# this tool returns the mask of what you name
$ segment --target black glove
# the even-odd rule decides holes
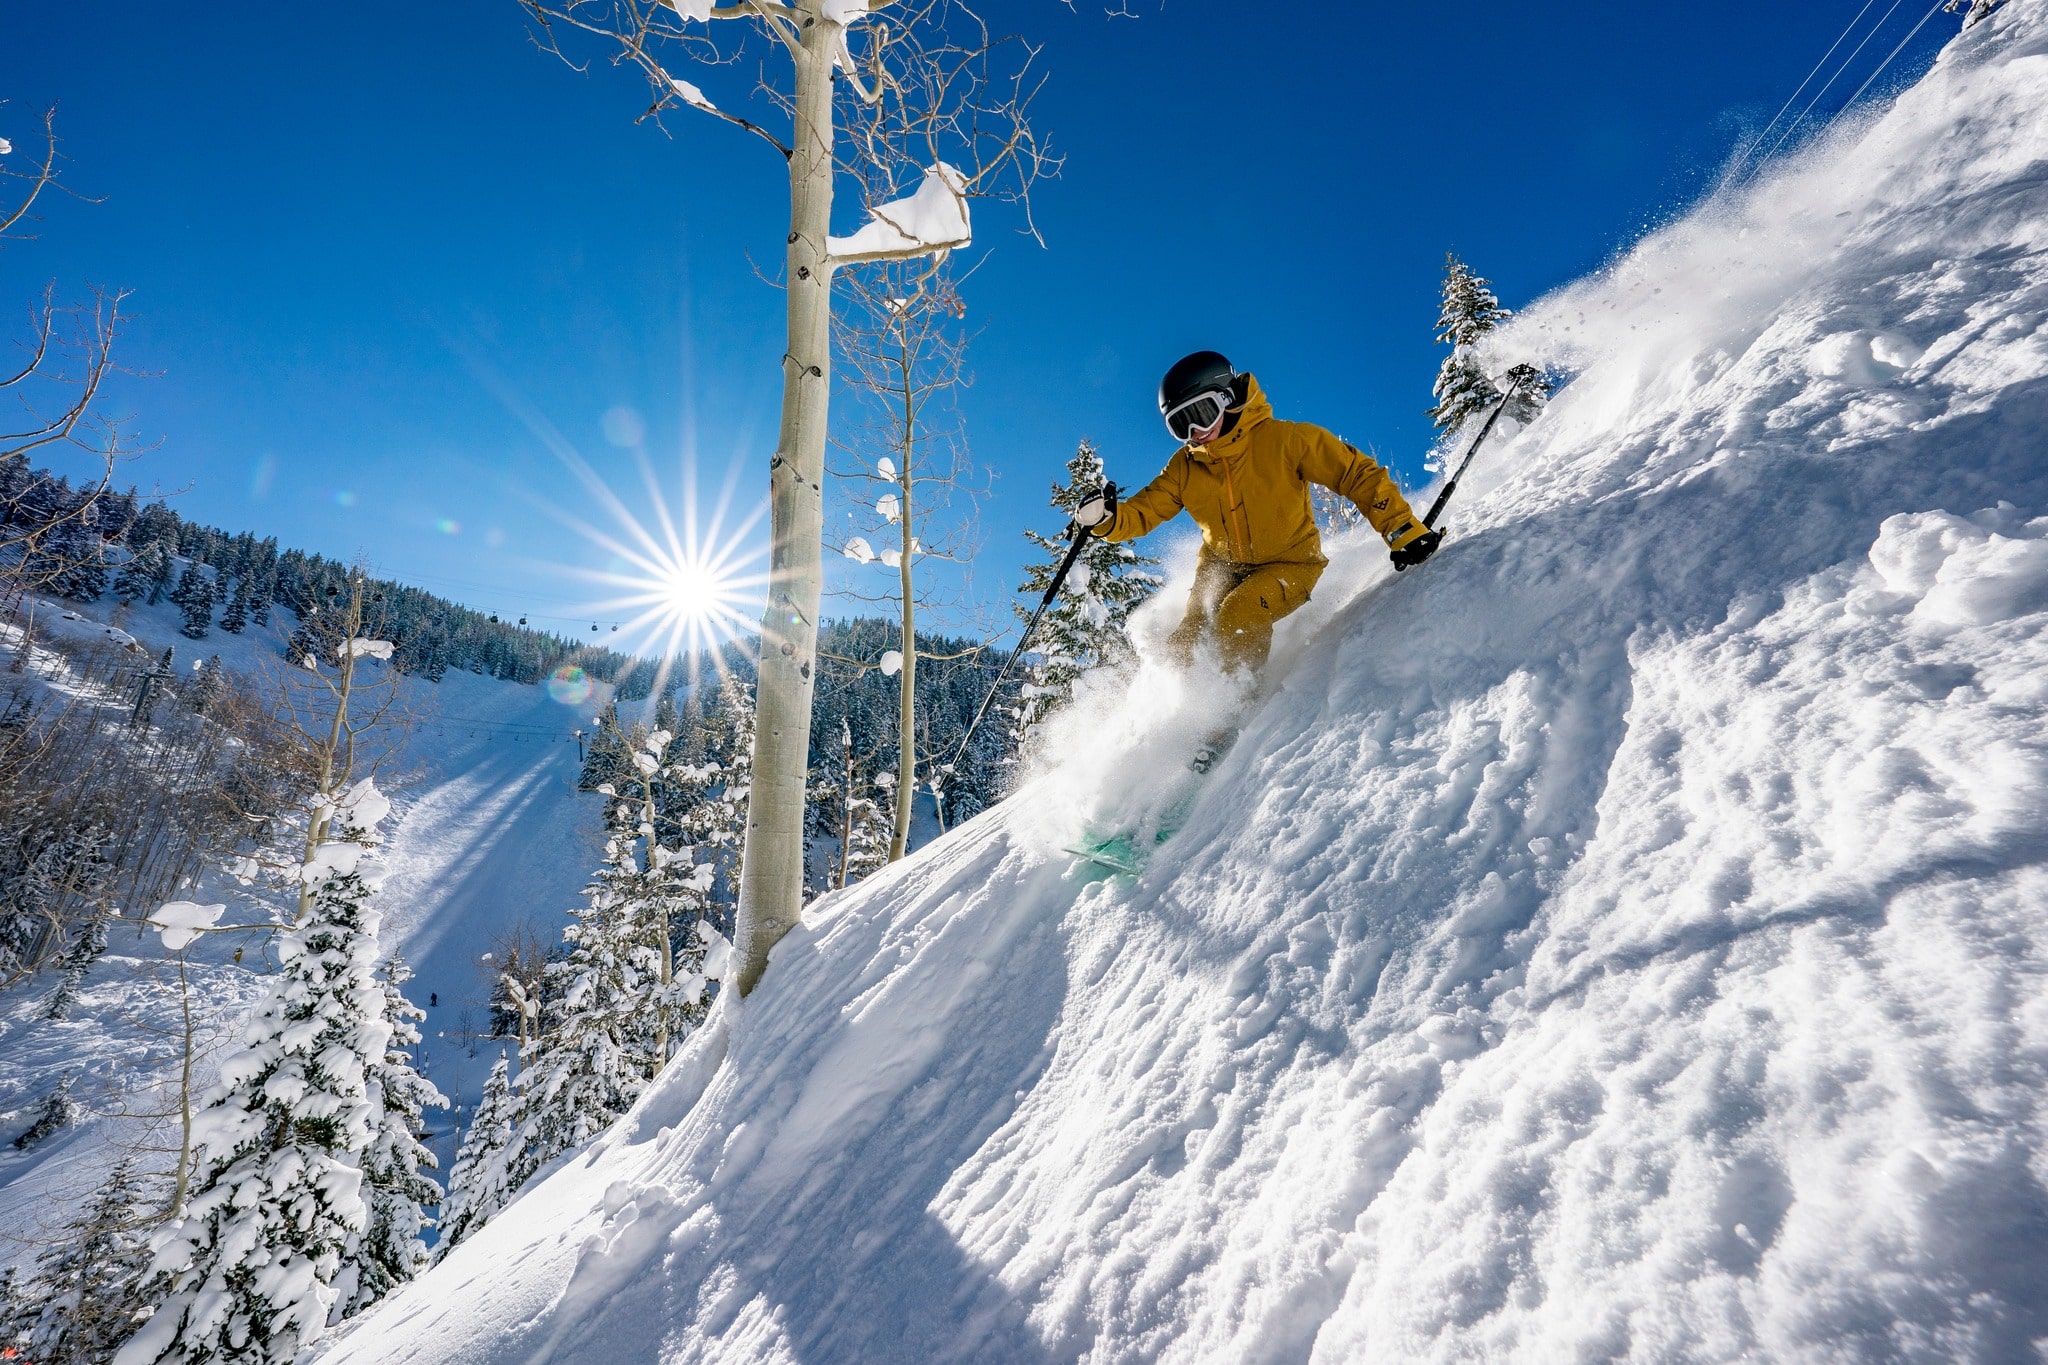
[[[1098,494],[1084,501],[1076,511],[1075,519],[1078,524],[1089,529],[1102,525],[1114,518],[1117,510],[1117,488],[1113,482],[1107,482]]]
[[[1443,539],[1443,531],[1430,530],[1401,547],[1390,552],[1391,561],[1395,570],[1400,572],[1423,563],[1438,549]]]

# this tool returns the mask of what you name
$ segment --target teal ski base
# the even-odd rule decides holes
[[[1133,877],[1139,875],[1155,850],[1177,833],[1193,804],[1193,794],[1189,793],[1165,812],[1158,826],[1148,834],[1143,830],[1099,831],[1090,829],[1073,843],[1065,846],[1064,850],[1109,873]]]

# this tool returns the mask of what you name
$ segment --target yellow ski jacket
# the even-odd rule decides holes
[[[1352,501],[1392,550],[1399,548],[1427,532],[1383,467],[1318,425],[1278,420],[1255,378],[1244,375],[1245,396],[1234,428],[1208,446],[1182,446],[1153,481],[1120,502],[1115,516],[1094,529],[1111,542],[1137,539],[1185,509],[1201,528],[1205,556],[1238,564],[1325,562],[1310,499],[1309,483],[1321,484]]]

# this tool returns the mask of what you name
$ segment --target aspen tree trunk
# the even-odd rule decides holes
[[[771,554],[769,600],[762,622],[752,789],[749,796],[738,911],[739,988],[743,996],[759,981],[773,945],[799,921],[804,867],[804,822],[818,615],[821,601],[822,487],[830,374],[830,267],[827,247],[833,188],[832,58],[839,27],[820,16],[817,0],[803,0],[801,46],[794,53],[795,80],[792,152],[789,160],[791,215],[786,264],[787,352],[777,453],[771,467]]]
[[[181,949],[177,952],[182,1020],[182,1048],[180,1082],[181,1143],[169,1218],[184,1217],[189,1196],[194,1142],[192,1097],[195,1045],[195,1034],[191,1003],[191,990],[186,968],[186,953]]]
[[[916,416],[909,343],[899,326],[903,413],[901,425],[900,473],[901,553],[899,568],[901,604],[901,668],[899,678],[899,750],[895,803],[889,861],[897,861],[905,855],[915,790],[916,739],[915,720],[915,692],[917,657],[913,581],[913,554],[912,462]]]
[[[843,747],[844,794],[842,812],[842,833],[837,885],[842,890],[848,885],[851,837],[853,826],[852,806],[854,797],[853,750],[849,724],[842,719]]]

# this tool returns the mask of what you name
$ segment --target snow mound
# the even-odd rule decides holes
[[[1731,202],[1709,204],[1602,273],[1529,310],[1498,343],[1579,371],[1541,420],[1476,465],[1440,556],[1397,580],[1366,542],[1343,545],[1315,603],[1284,627],[1274,663],[1285,677],[1142,877],[1091,881],[1059,849],[1086,818],[1156,805],[1207,702],[1151,675],[1086,700],[1089,741],[1003,806],[809,913],[751,999],[725,1001],[631,1116],[324,1352],[326,1362],[839,1361],[2029,1359],[2048,1334],[2048,970],[2048,460],[2048,4],[2029,0],[1968,31],[1894,108]]]

